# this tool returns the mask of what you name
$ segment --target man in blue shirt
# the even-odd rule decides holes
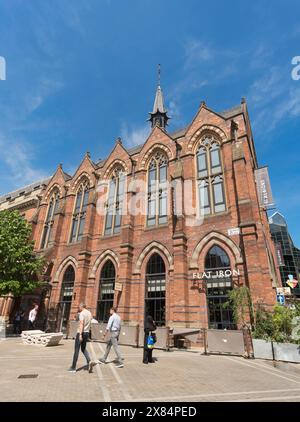
[[[110,310],[110,317],[107,325],[106,330],[103,336],[103,341],[108,333],[109,333],[109,338],[107,344],[106,350],[104,356],[96,362],[99,363],[105,364],[108,356],[110,352],[112,345],[117,357],[117,368],[121,368],[124,366],[122,357],[119,350],[118,343],[119,336],[121,328],[121,320],[120,316],[116,312],[116,308],[112,307]]]

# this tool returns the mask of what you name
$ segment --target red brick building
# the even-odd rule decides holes
[[[258,165],[245,99],[240,105],[224,112],[215,112],[202,103],[194,118],[188,126],[174,133],[166,131],[168,117],[164,106],[162,92],[159,85],[156,94],[154,108],[150,116],[152,132],[142,145],[127,149],[119,138],[106,160],[95,163],[87,153],[73,176],[66,174],[60,164],[51,179],[44,182],[35,202],[24,213],[32,224],[32,233],[36,250],[46,256],[48,289],[43,298],[44,308],[59,329],[65,326],[68,319],[73,318],[81,301],[85,302],[99,320],[105,320],[109,306],[116,305],[124,321],[132,323],[143,323],[145,312],[150,312],[159,324],[174,327],[195,327],[230,328],[233,324],[231,312],[222,307],[230,289],[245,285],[250,288],[254,303],[274,304],[276,299],[275,287],[279,284],[278,270],[273,262],[274,251],[265,210],[259,206],[254,173]],[[2,314],[7,315],[13,311],[13,298],[2,298]],[[0,208],[13,206],[7,196],[0,199]],[[124,212],[128,205],[135,203],[140,212]],[[103,181],[109,181],[104,189]]]

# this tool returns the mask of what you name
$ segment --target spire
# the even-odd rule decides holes
[[[164,128],[167,126],[169,118],[167,115],[167,110],[165,109],[163,95],[162,90],[160,84],[160,76],[161,72],[160,67],[160,63],[158,66],[158,82],[155,99],[153,109],[153,111],[149,113],[151,117],[147,120],[151,121],[151,126],[153,127],[157,125],[160,127]]]

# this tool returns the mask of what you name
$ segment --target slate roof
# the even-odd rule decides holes
[[[39,189],[47,185],[51,178],[50,176],[49,178],[47,178],[23,187],[15,191],[13,191],[4,195],[0,197],[0,204],[8,200],[12,200],[23,195],[28,195],[34,191]]]

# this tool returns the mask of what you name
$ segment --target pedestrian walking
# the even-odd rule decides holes
[[[35,330],[36,320],[39,307],[36,303],[29,313],[28,322],[28,329],[31,330]]]
[[[143,359],[143,363],[146,364],[151,363],[155,363],[155,362],[152,356],[153,350],[153,346],[156,341],[156,337],[154,331],[156,330],[156,326],[152,316],[148,315],[145,319],[144,330],[144,344]],[[151,336],[151,338],[148,337]]]
[[[92,373],[92,366],[90,357],[86,347],[89,336],[90,328],[91,324],[92,316],[91,312],[86,309],[86,305],[82,302],[79,306],[79,322],[76,336],[75,341],[73,359],[72,364],[68,371],[74,373],[76,372],[76,367],[80,349],[84,355],[86,359],[87,363],[87,369]]]
[[[22,309],[19,309],[15,315],[14,320],[14,334],[21,334],[22,329],[22,325],[24,314],[24,313]]]
[[[121,319],[117,312],[115,306],[110,309],[110,316],[103,338],[104,340],[109,333],[109,338],[108,338],[106,350],[103,357],[94,363],[105,364],[108,356],[112,346],[114,350],[117,357],[117,363],[116,367],[121,368],[124,366],[123,359],[119,350],[118,342],[121,329]]]

